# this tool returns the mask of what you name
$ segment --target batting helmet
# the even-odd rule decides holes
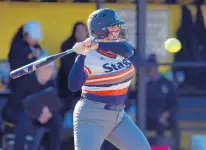
[[[103,8],[105,9],[100,9],[95,11],[89,16],[88,21],[88,27],[90,35],[95,38],[100,39],[106,38],[108,36],[109,32],[107,28],[108,27],[113,26],[120,25],[124,24],[124,21],[120,19],[119,15],[113,10],[109,8]]]

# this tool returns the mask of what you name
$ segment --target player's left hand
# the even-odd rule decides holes
[[[85,49],[83,45],[83,42],[79,42],[75,43],[75,44],[72,48],[72,50],[78,54],[85,55],[86,55],[86,53]]]
[[[92,39],[91,38],[87,38],[86,40],[82,42],[84,47],[84,49],[96,50],[98,47],[99,46],[98,43],[92,43]]]

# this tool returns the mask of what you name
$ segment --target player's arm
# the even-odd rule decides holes
[[[82,85],[85,83],[87,76],[88,76],[84,70],[84,63],[86,56],[84,55],[78,55],[78,56],[71,70],[71,71],[68,76],[68,87],[70,91],[75,92],[81,89]]]
[[[102,50],[106,52],[111,52],[121,56],[125,58],[127,58],[131,57],[134,53],[133,49],[130,44],[129,44],[126,42],[99,42],[98,47],[99,50]]]
[[[140,67],[145,65],[146,63],[145,59],[139,54],[137,50],[134,50],[134,55],[133,55],[129,58],[128,58],[132,63],[135,67],[136,68]]]

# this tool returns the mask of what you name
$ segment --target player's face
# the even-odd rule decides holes
[[[26,36],[26,39],[25,39],[28,44],[32,46],[36,45],[38,42],[38,40],[35,40],[31,38],[28,36]]]
[[[109,40],[118,40],[120,31],[121,31],[121,26],[119,25],[115,26],[112,26],[108,27],[109,34],[107,38]]]

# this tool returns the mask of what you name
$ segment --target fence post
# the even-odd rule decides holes
[[[137,46],[137,50],[143,58],[144,57],[145,57],[146,37],[146,9],[147,1],[145,0],[136,0],[136,16],[137,34],[136,38]],[[146,125],[146,93],[145,74],[145,68],[143,67],[141,67],[137,70],[139,70],[139,79],[137,78],[138,85],[137,104],[136,102],[137,106],[136,116],[138,116],[137,121],[138,119],[138,124],[143,133],[144,131],[145,133]]]
[[[100,9],[101,7],[101,0],[96,0],[96,9]]]

